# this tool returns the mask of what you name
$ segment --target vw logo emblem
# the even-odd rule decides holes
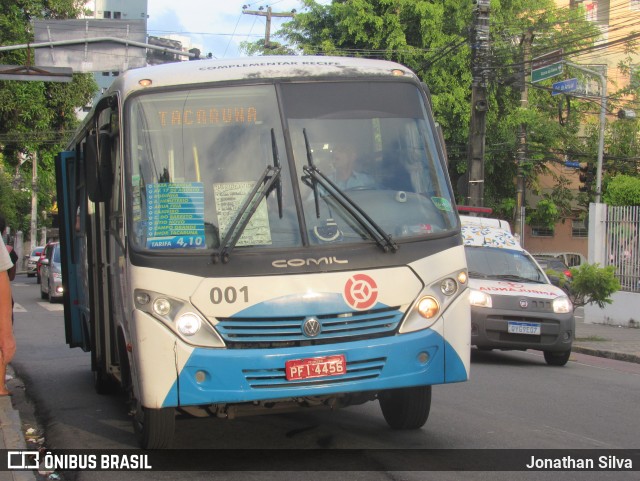
[[[524,309],[528,307],[528,301],[525,299],[520,299],[519,303],[521,308],[523,308]]]
[[[306,336],[311,338],[319,335],[321,330],[321,324],[317,319],[313,318],[309,318],[303,323],[302,330],[305,335]]]

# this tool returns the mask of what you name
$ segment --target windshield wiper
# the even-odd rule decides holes
[[[277,177],[275,180],[276,196],[278,207],[279,218],[282,219],[283,215],[283,205],[282,200],[283,196],[282,191],[282,182],[280,178],[280,173],[281,167],[275,134],[273,127],[271,130],[272,152],[274,167],[278,170]]]
[[[303,170],[306,175],[302,180],[313,189],[317,218],[320,218],[320,214],[318,188],[318,183],[322,186],[326,192],[330,195],[360,224],[382,249],[384,252],[397,251],[399,247],[393,240],[391,236],[387,233],[377,224],[373,220],[362,208],[349,197],[333,182],[317,168],[313,161],[309,140],[305,129],[303,129],[307,156],[307,165],[303,166]]]
[[[476,271],[469,271],[468,273],[469,277],[476,278],[487,278],[487,275],[484,274]]]
[[[213,262],[216,263],[220,261],[227,264],[231,252],[240,238],[252,217],[255,213],[263,199],[275,188],[277,197],[279,217],[282,218],[283,214],[282,209],[282,187],[280,177],[281,169],[275,137],[274,130],[271,130],[272,140],[272,147],[274,163],[275,167],[267,166],[265,170],[262,174],[236,215],[220,245],[219,252],[213,254]]]

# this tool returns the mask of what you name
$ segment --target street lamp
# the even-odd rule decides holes
[[[599,78],[601,86],[601,105],[599,127],[599,138],[597,159],[596,180],[596,191],[595,202],[600,203],[601,198],[602,172],[604,143],[604,139],[606,116],[607,88],[607,81],[605,76],[601,73],[567,61],[564,61],[565,64],[576,69],[595,76]]]

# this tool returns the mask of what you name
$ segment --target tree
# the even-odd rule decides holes
[[[615,276],[615,266],[607,266],[601,269],[598,264],[580,264],[582,265],[570,269],[573,279],[570,289],[570,297],[573,303],[575,309],[591,303],[597,304],[599,308],[604,308],[605,304],[611,304],[612,300],[610,296],[621,288],[620,283]]]
[[[450,160],[449,170],[454,185],[467,170],[467,151],[470,110],[472,45],[469,39],[473,2],[412,0],[335,0],[329,5],[320,5],[312,0],[304,0],[305,10],[283,26],[280,33],[296,48],[307,54],[348,55],[387,59],[399,62],[414,70],[430,88],[434,113],[443,130]],[[564,45],[569,52],[589,48],[601,34],[596,26],[585,20],[584,11],[577,9],[557,8],[553,0],[505,0],[491,3],[491,41],[492,55],[489,75],[485,170],[485,205],[493,208],[498,217],[513,218],[515,202],[516,153],[519,145],[517,134],[520,125],[527,125],[528,149],[524,169],[529,188],[535,186],[537,177],[545,171],[547,162],[559,162],[567,151],[582,149],[582,140],[577,136],[586,105],[575,105],[569,117],[559,123],[557,99],[549,94],[551,79],[529,86],[529,106],[521,109],[520,95],[531,63],[524,56],[523,33],[534,32],[534,40],[531,49],[533,58]],[[570,204],[565,191],[558,194]],[[566,214],[565,203],[561,208],[562,215]]]
[[[607,188],[603,196],[603,199],[606,204],[614,206],[640,206],[640,177],[628,175],[617,175],[610,180],[607,184]]]
[[[0,81],[0,148],[2,171],[13,193],[13,202],[2,205],[4,213],[13,228],[28,232],[30,220],[30,200],[32,164],[37,154],[39,225],[44,221],[44,212],[49,210],[55,197],[54,156],[62,147],[77,125],[76,109],[89,103],[98,89],[90,74],[74,74],[72,82],[64,83],[33,81]],[[33,34],[30,21],[37,18],[75,18],[85,2],[79,0],[0,0],[0,45],[15,45],[33,42]],[[33,51],[21,50],[0,52],[0,64],[25,65],[34,57]],[[4,181],[0,186],[3,191],[8,187]],[[0,198],[10,194],[0,192]]]
[[[542,197],[534,207],[528,209],[526,219],[527,224],[532,225],[545,226],[550,229],[554,228],[555,224],[572,216],[572,202],[574,197],[569,188],[569,180],[563,176],[555,176],[551,171],[550,173],[555,179],[555,184],[550,193],[542,192]]]

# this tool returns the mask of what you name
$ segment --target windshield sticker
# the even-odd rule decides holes
[[[466,226],[462,225],[462,231],[463,241],[465,245],[478,246],[486,246],[499,248],[516,249],[521,249],[516,239],[509,232],[499,229],[489,227],[473,226]]]
[[[192,248],[205,248],[204,209],[204,191],[203,184],[198,182],[191,183],[172,183],[146,184],[147,204],[147,247],[153,249]]]
[[[225,236],[230,226],[243,204],[256,183],[248,180],[247,182],[235,182],[217,183],[213,185],[221,239]],[[270,245],[272,243],[271,236],[266,199],[262,199],[256,211],[248,223],[236,245],[243,246]]]
[[[437,209],[447,212],[451,212],[453,211],[451,203],[447,199],[440,197],[431,197],[431,199]]]

